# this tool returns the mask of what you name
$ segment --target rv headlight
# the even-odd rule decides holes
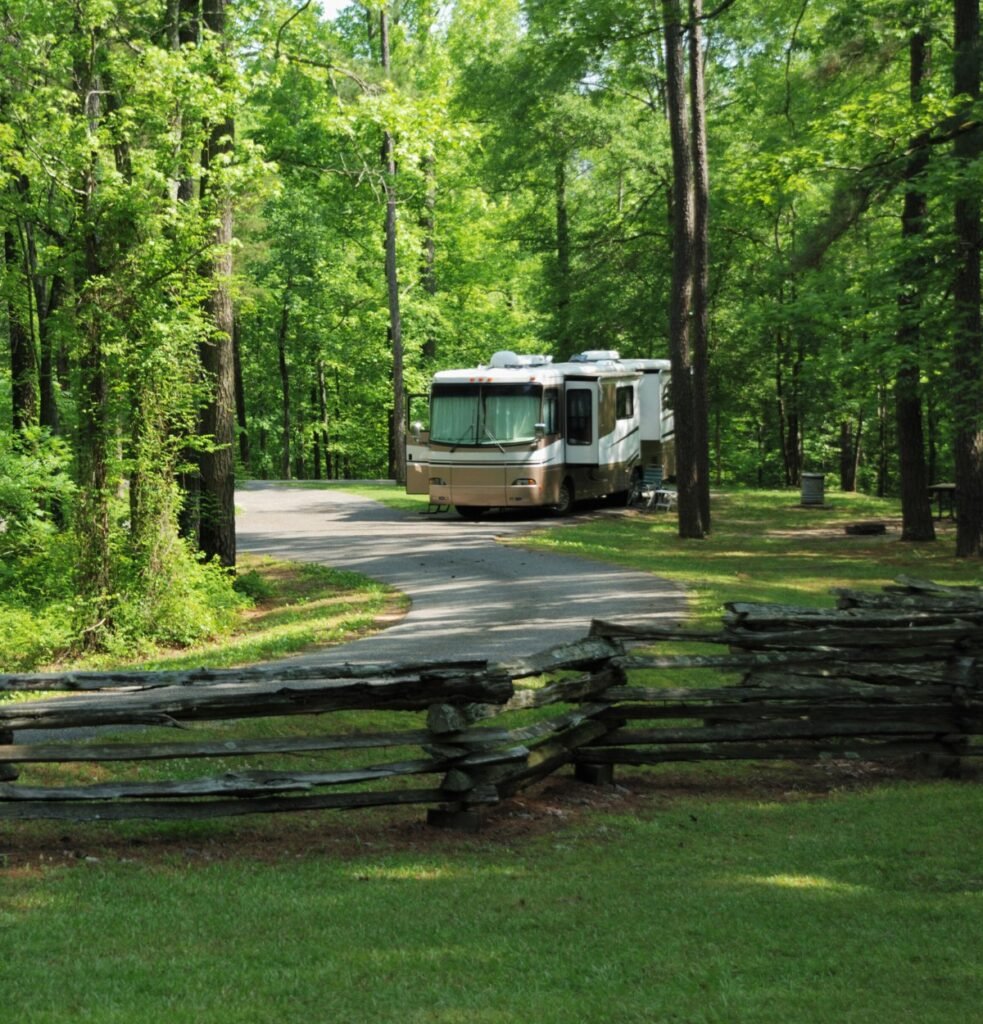
[[[532,478],[518,478],[512,482],[512,486],[536,486],[536,481]]]
[[[438,477],[432,477],[428,479],[430,485],[439,486],[446,486],[446,482],[442,478]]]

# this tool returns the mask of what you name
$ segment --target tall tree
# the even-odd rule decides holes
[[[918,244],[925,236],[928,211],[928,199],[921,182],[928,163],[929,149],[923,132],[912,141],[905,174],[906,186],[902,219],[902,240],[906,243],[901,270],[902,289],[899,295],[900,319],[897,336],[900,363],[895,382],[895,409],[898,439],[902,513],[902,541],[931,541],[936,539],[929,496],[921,397],[921,293],[925,280],[925,257]],[[922,101],[928,76],[930,47],[926,34],[919,26],[912,31],[909,42],[910,94],[912,105],[917,109]]]
[[[710,197],[705,85],[703,31],[703,0],[689,0],[689,91],[694,201],[693,258],[693,395],[694,407],[693,424],[697,479],[697,496],[703,533],[709,533],[711,528],[709,434],[709,362],[710,304],[709,281],[710,276],[709,225]]]
[[[702,490],[709,482],[701,476],[700,443],[706,444],[707,432],[705,424],[700,428],[698,418],[707,414],[698,394],[693,332],[695,273],[697,254],[695,196],[691,112],[687,99],[684,35],[686,26],[683,20],[680,0],[663,0],[667,105],[673,166],[672,221],[673,268],[669,315],[669,336],[673,409],[675,418],[676,462],[680,537],[703,538],[708,533],[709,523],[704,520]],[[705,301],[705,286],[700,293]]]
[[[234,149],[234,118],[228,112],[216,122],[209,135],[203,158],[202,192],[214,201],[217,222],[214,238],[216,254],[212,268],[213,285],[207,308],[214,328],[210,338],[200,346],[201,363],[209,379],[210,395],[202,416],[202,431],[211,442],[200,458],[201,490],[199,545],[205,557],[217,559],[228,568],[236,565],[234,493],[235,383],[233,340],[235,326],[231,292],[233,224],[233,207],[227,184],[223,182],[222,167],[229,159]],[[203,23],[222,53],[225,46],[228,3],[224,0],[203,0]]]
[[[983,323],[981,319],[981,202],[977,177],[971,171],[983,154],[983,135],[974,106],[980,99],[981,54],[979,0],[954,0],[954,90],[961,102],[962,124],[954,144],[956,162],[963,176],[955,202],[954,215],[957,250],[953,286],[954,319],[953,380],[953,410],[957,528],[956,553],[958,557],[983,556]]]
[[[397,252],[397,172],[394,137],[388,126],[383,133],[382,156],[385,199],[385,267],[389,315],[389,337],[392,353],[392,384],[393,398],[391,432],[391,474],[398,483],[405,482],[406,474],[404,437],[405,413],[404,359]],[[379,14],[380,63],[386,82],[391,78],[390,17],[385,4]]]
[[[37,380],[37,363],[31,327],[34,318],[31,304],[24,301],[26,278],[24,271],[24,252],[18,238],[18,228],[23,228],[23,224],[19,222],[4,229],[4,275],[7,293],[6,309],[12,388],[12,424],[15,432],[20,432],[38,423]]]

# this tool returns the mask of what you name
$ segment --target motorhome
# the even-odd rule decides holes
[[[560,364],[547,357],[499,351],[482,367],[440,371],[432,379],[429,397],[429,430],[420,421],[411,426],[406,445],[407,493],[428,495],[432,506],[454,506],[463,517],[475,517],[492,508],[546,507],[565,515],[577,500],[613,496],[627,498],[642,479],[643,466],[661,465],[666,475],[673,473],[673,417],[667,401],[669,360],[621,359],[616,351],[586,351]]]

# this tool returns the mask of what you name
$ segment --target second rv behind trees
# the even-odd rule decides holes
[[[643,467],[660,465],[667,476],[674,472],[673,418],[666,399],[670,363],[663,359],[621,359],[616,351],[587,351],[563,363],[552,363],[551,357],[524,355],[497,351],[486,366],[438,372],[430,385],[430,431],[415,423],[407,443],[407,493],[428,494],[432,505],[454,505],[462,516],[476,516],[491,508],[548,507],[564,515],[576,500],[628,494],[642,479]]]

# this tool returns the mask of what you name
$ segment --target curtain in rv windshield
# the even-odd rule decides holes
[[[542,401],[542,387],[536,384],[504,385],[438,384],[433,387],[432,398],[430,439],[439,443],[473,445],[489,445],[532,441],[535,436],[535,424],[540,420]]]
[[[482,442],[493,440],[501,443],[533,441],[535,435],[535,424],[539,422],[542,390],[537,386],[519,385],[515,386],[492,386],[483,388],[484,424]]]
[[[475,444],[477,437],[478,408],[479,390],[478,385],[434,385],[432,399],[430,440],[452,444]]]

